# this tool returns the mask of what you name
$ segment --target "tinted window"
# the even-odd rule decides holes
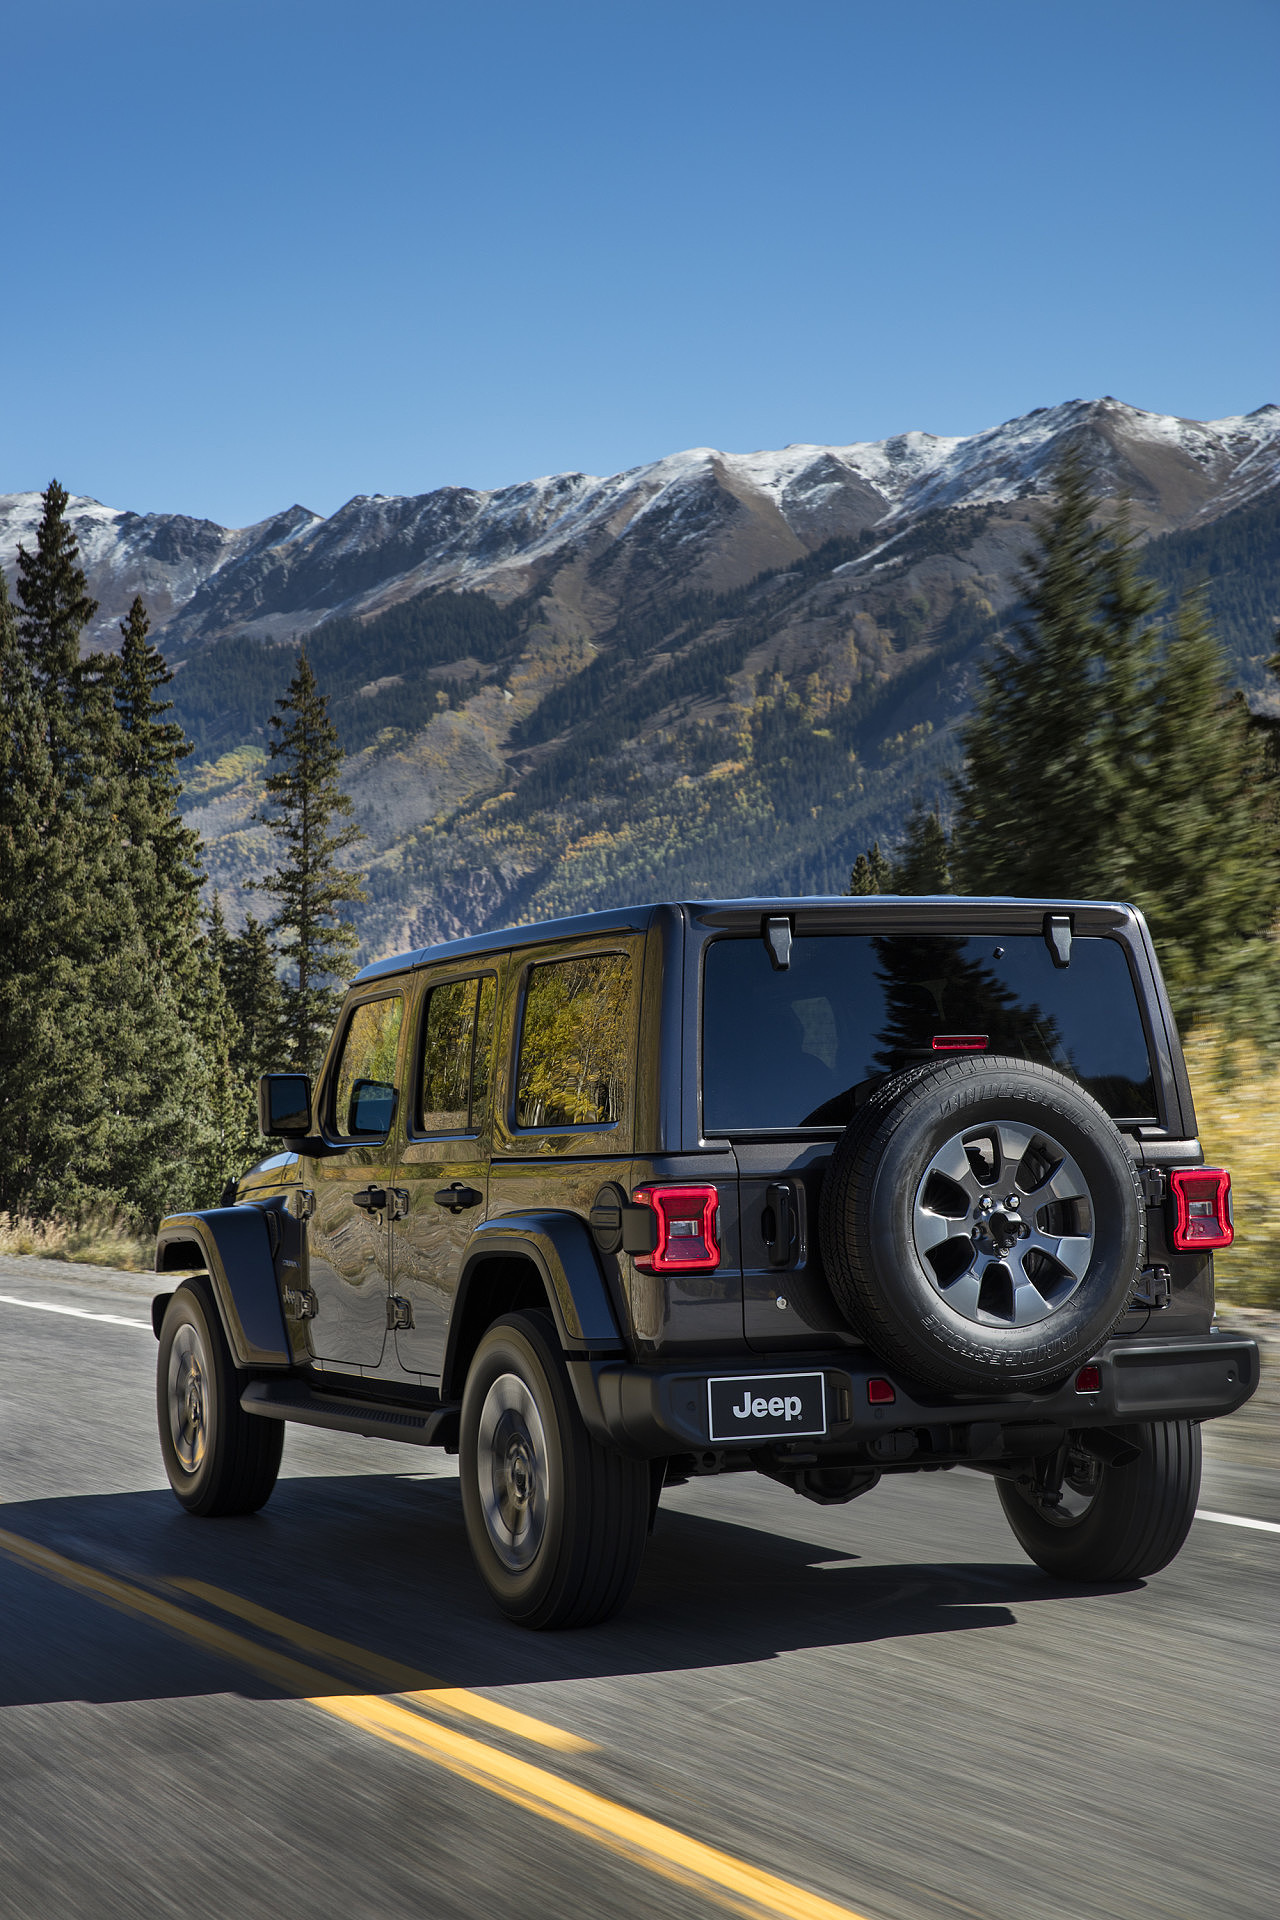
[[[456,1133],[476,1130],[482,1117],[490,1079],[496,981],[492,975],[445,983],[430,990],[423,1022],[423,1046],[417,1128],[425,1133]]]
[[[397,997],[363,1003],[353,1011],[344,1038],[334,1089],[333,1123],[337,1133],[344,1138],[385,1134],[391,1126],[395,1101],[395,1069],[403,1002]]]
[[[879,1077],[918,1061],[938,1059],[935,1038],[986,1036],[986,1052],[1047,1063],[1082,1084],[1115,1117],[1151,1119],[1156,1105],[1146,1042],[1125,952],[1113,939],[1076,937],[1068,969],[1057,969],[1040,936],[965,937],[838,935],[801,937],[792,943],[790,968],[777,972],[761,939],[718,939],[706,949],[703,1012],[703,1106],[706,1131],[846,1124],[858,1099]]]
[[[517,1079],[515,1120],[518,1127],[600,1126],[621,1119],[630,1040],[631,963],[625,953],[579,957],[536,966],[530,971],[523,1013]]]

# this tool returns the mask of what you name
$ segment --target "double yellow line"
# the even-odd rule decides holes
[[[442,1768],[667,1880],[702,1894],[717,1905],[756,1920],[863,1920],[862,1916],[804,1889],[431,1717],[435,1713],[484,1724],[494,1732],[567,1754],[596,1751],[591,1742],[465,1689],[448,1687],[419,1672],[312,1629],[202,1581],[176,1580],[166,1584],[209,1608],[231,1615],[313,1657],[325,1658],[400,1697],[392,1699],[368,1692],[147,1589],[76,1561],[14,1533],[0,1530],[0,1551],[47,1576],[252,1671],[283,1693],[297,1697],[329,1716]]]

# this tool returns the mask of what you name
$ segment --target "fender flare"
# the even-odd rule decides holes
[[[247,1205],[171,1215],[161,1221],[157,1236],[156,1265],[157,1274],[203,1268],[207,1273],[229,1345],[238,1368],[286,1368],[293,1365],[276,1275],[266,1217],[259,1207]]]
[[[563,1351],[572,1358],[628,1358],[597,1250],[586,1223],[577,1214],[566,1211],[542,1211],[504,1215],[479,1223],[468,1244],[453,1304],[442,1374],[442,1393],[460,1397],[462,1381],[454,1379],[467,1320],[467,1296],[486,1262],[497,1257],[522,1259],[534,1268],[542,1282]]]

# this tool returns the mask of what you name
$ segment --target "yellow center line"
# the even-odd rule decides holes
[[[118,1609],[139,1616],[215,1654],[240,1664],[332,1718],[436,1765],[657,1874],[695,1890],[736,1913],[773,1920],[865,1920],[863,1916],[614,1801],[392,1701],[365,1693],[289,1656],[280,1654],[118,1577],[83,1564],[8,1531],[0,1530],[0,1550],[63,1584],[85,1592]]]
[[[331,1660],[428,1709],[441,1709],[485,1723],[501,1731],[559,1751],[584,1753],[598,1751],[595,1743],[471,1691],[449,1686],[440,1680],[344,1640],[303,1625],[240,1596],[200,1580],[177,1578],[165,1583],[279,1638],[312,1655]]]

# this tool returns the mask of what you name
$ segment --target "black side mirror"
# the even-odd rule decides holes
[[[258,1081],[258,1112],[259,1130],[263,1135],[289,1138],[307,1136],[311,1131],[312,1094],[309,1076],[296,1074],[264,1074]]]

